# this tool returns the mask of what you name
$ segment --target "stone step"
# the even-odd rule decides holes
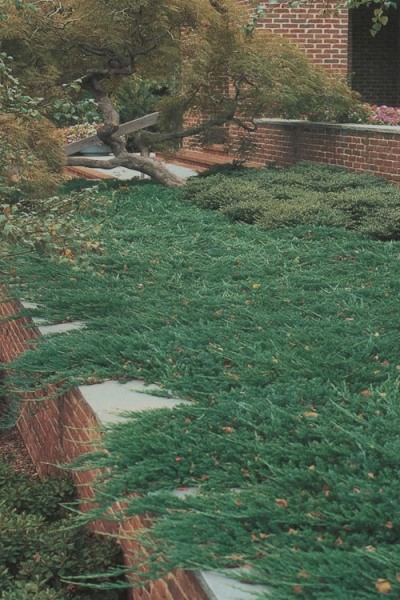
[[[130,412],[144,411],[163,408],[173,408],[178,405],[189,403],[182,399],[167,397],[165,390],[156,385],[147,385],[144,381],[136,380],[132,380],[125,383],[113,380],[108,380],[101,383],[90,385],[83,385],[79,386],[79,390],[97,417],[101,424],[106,424],[123,421],[123,413]]]

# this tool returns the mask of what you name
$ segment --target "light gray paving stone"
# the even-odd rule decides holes
[[[261,593],[271,595],[271,591],[266,586],[255,584],[249,584],[241,582],[213,571],[199,571],[197,576],[201,585],[208,595],[210,600],[256,600]]]
[[[26,309],[38,309],[39,305],[36,303],[23,300],[21,300],[21,305]]]
[[[181,404],[187,404],[188,402],[181,399],[164,397],[159,395],[151,395],[151,391],[162,392],[161,387],[154,385],[147,385],[143,382],[138,380],[133,380],[129,382],[123,383],[117,381],[109,380],[99,384],[79,386],[80,391],[99,419],[104,424],[121,421],[125,418],[120,413],[129,412],[143,411],[161,408],[172,408]]]
[[[195,170],[188,167],[184,167],[179,165],[166,164],[166,167],[173,173],[181,177],[186,178],[187,178],[198,175],[198,171]]]
[[[31,321],[39,328],[41,326],[48,326],[50,325],[49,322],[45,319],[38,317],[30,317]]]
[[[43,319],[37,318],[33,318],[32,320],[38,327],[40,334],[44,336],[52,334],[68,333],[75,330],[81,329],[85,327],[85,323],[81,321],[76,321],[54,324],[43,324],[46,323]]]
[[[168,493],[175,497],[183,499],[186,497],[190,496],[194,496],[198,494],[200,488],[192,486],[194,487],[188,487],[183,489],[167,490],[160,490],[148,492],[149,497],[150,496],[154,496],[162,494],[167,492]]]
[[[67,333],[75,330],[84,328],[87,325],[82,321],[75,321],[60,323],[51,323],[45,319],[38,317],[31,317],[32,322],[36,325],[41,335],[45,336],[50,334]],[[33,310],[38,309],[39,305],[37,303],[21,300],[21,304],[24,309]]]
[[[192,486],[194,487],[189,487],[185,489],[176,489],[171,492],[173,496],[180,498],[184,498],[188,496],[195,496],[199,493],[199,489],[200,488]]]

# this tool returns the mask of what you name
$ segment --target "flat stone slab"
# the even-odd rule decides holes
[[[85,327],[85,323],[81,321],[77,321],[69,322],[54,324],[47,324],[43,319],[37,318],[32,318],[32,320],[36,325],[41,335],[45,336],[47,335],[54,334],[67,333],[76,330],[81,329]]]
[[[213,571],[201,571],[196,574],[199,581],[211,600],[256,600],[262,594],[271,595],[271,591],[265,586],[256,584],[246,584]]]
[[[143,381],[135,380],[124,383],[112,380],[109,380],[99,384],[78,386],[80,391],[89,405],[96,414],[101,423],[105,424],[109,423],[122,421],[125,418],[120,413],[129,412],[136,412],[164,408],[173,408],[178,405],[183,404],[188,404],[188,402],[182,399],[164,397],[159,395],[151,395],[152,391],[159,392],[163,391],[158,385],[146,385]]]
[[[28,309],[38,309],[39,307],[40,306],[36,303],[28,301],[22,300],[20,302],[23,308]]]
[[[50,323],[45,319],[38,317],[31,317],[32,322],[36,326],[40,333],[40,334],[44,336],[52,334],[65,333],[79,329],[86,327],[85,322],[77,320],[75,321],[60,323]],[[37,303],[21,300],[21,304],[23,308],[30,310],[34,310],[39,308],[39,305]]]

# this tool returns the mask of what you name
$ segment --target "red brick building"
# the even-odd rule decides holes
[[[326,10],[335,6],[330,0],[315,2],[311,1],[297,8],[290,7],[287,1],[276,4],[260,3],[265,5],[265,17],[259,22],[258,27],[266,29],[292,40],[307,53],[310,60],[327,68],[334,69],[347,78],[352,87],[361,94],[365,101],[374,104],[400,105],[400,20],[398,10],[390,11],[388,24],[373,38],[370,33],[372,13],[375,7],[362,7],[349,11],[343,8],[334,13]],[[251,7],[251,0],[237,0],[241,4]]]
[[[370,104],[400,106],[400,14],[398,10],[390,10],[388,24],[374,37],[370,35],[374,5],[351,10],[342,8],[335,13],[326,9],[334,6],[334,0],[309,1],[295,9],[286,2],[274,4],[265,3],[265,16],[259,21],[257,26],[290,39],[305,51],[311,61],[335,72],[347,79],[353,89],[359,92],[364,100]],[[400,128],[388,125],[309,123],[305,121],[283,121],[279,119],[260,119],[257,130],[249,136],[254,145],[248,164],[252,166],[263,166],[267,165],[288,166],[304,161],[341,166],[354,171],[370,173],[400,184]],[[217,163],[226,163],[240,155],[227,155],[223,147],[212,146],[207,148],[193,147],[192,142],[184,142],[183,151],[174,156],[183,164],[204,167]],[[248,7],[249,13],[255,9],[252,0],[236,0],[243,6]],[[233,137],[239,138],[243,133],[232,128]]]

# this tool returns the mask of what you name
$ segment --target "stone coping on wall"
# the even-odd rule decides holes
[[[141,412],[156,409],[169,408],[171,409],[179,405],[188,404],[185,400],[167,396],[165,390],[156,385],[146,385],[145,382],[138,380],[133,380],[123,383],[113,380],[108,380],[97,384],[89,385],[80,385],[79,389],[85,400],[89,405],[102,425],[107,425],[118,422],[124,421],[124,414],[128,412]]]
[[[147,385],[144,381],[134,380],[123,382],[108,380],[92,385],[82,385],[78,387],[80,393],[95,415],[100,427],[123,421],[125,413],[141,412],[149,410],[165,408],[171,409],[182,404],[190,404],[186,400],[169,396],[159,385]],[[270,595],[270,590],[264,585],[253,584],[240,581],[241,572],[235,573],[239,578],[234,578],[219,572],[201,570],[192,572],[209,600],[255,600],[261,593]],[[61,334],[66,335],[72,331],[84,328],[86,323],[79,321],[53,324],[38,318],[30,316],[30,320],[42,336]],[[185,490],[176,490],[173,494],[179,497],[195,494],[197,488],[189,488]],[[33,311],[38,308],[38,304],[21,300],[20,304],[22,308],[28,311]]]
[[[52,334],[61,333],[65,333],[76,330],[81,329],[85,327],[85,323],[82,321],[72,321],[60,323],[50,323],[44,319],[36,317],[31,316],[30,318],[32,322],[35,326],[39,332],[43,336]],[[29,310],[34,310],[38,308],[38,304],[22,300],[20,303],[23,308]]]
[[[400,135],[400,126],[386,125],[359,124],[355,123],[342,123],[319,122],[304,120],[296,120],[272,118],[263,118],[261,119],[255,119],[254,122],[257,125],[277,125],[285,127],[295,127],[299,126],[319,128],[336,129],[347,131],[355,131],[373,133],[387,133],[396,135]]]
[[[201,585],[211,600],[256,600],[258,595],[262,593],[270,595],[273,598],[271,590],[268,590],[265,586],[254,584],[243,583],[218,573],[211,571],[199,571],[196,575]]]

